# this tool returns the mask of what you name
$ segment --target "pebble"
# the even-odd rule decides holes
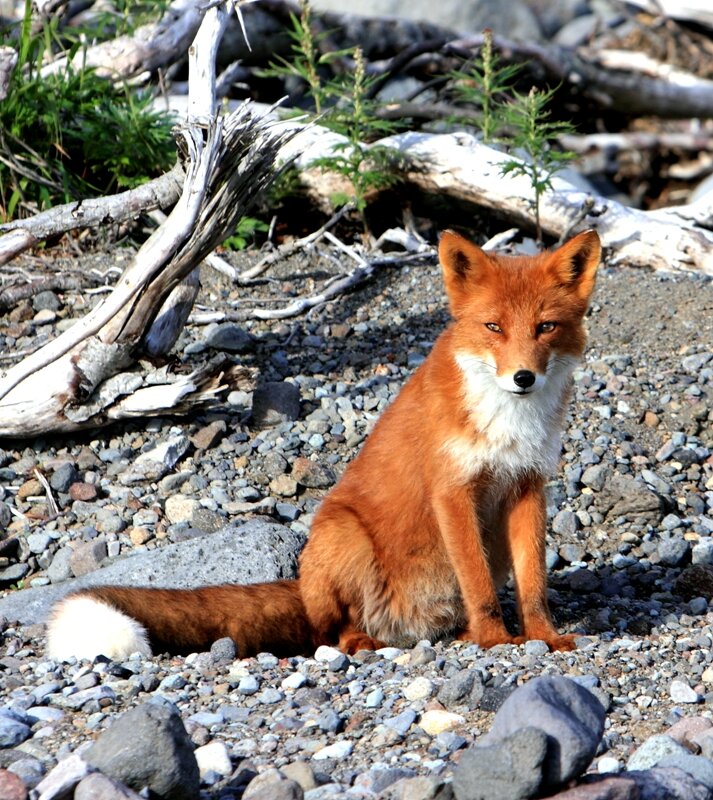
[[[686,682],[678,680],[674,680],[671,684],[669,691],[672,700],[676,703],[694,704],[700,701],[700,697]]]
[[[462,715],[447,711],[438,709],[428,709],[421,717],[418,724],[425,732],[432,736],[436,736],[444,732],[449,731],[458,726],[465,724],[466,720]]]
[[[342,759],[352,754],[353,746],[352,742],[345,740],[341,740],[321,748],[314,753],[313,758],[319,761],[329,759]]]

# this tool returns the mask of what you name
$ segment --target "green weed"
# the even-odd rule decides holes
[[[56,74],[41,76],[40,69],[45,53],[50,52],[58,36],[55,22],[48,22],[36,36],[31,33],[31,2],[27,0],[18,48],[18,63],[13,74],[7,97],[0,105],[0,215],[8,219],[20,213],[79,198],[110,193],[117,189],[135,186],[168,169],[175,162],[175,149],[171,132],[172,122],[169,115],[150,109],[150,94],[101,78],[93,69],[68,66]],[[80,43],[74,43],[68,51],[68,62],[79,52]],[[8,37],[0,35],[0,44],[12,44]]]
[[[506,111],[506,119],[511,128],[510,147],[523,152],[526,158],[509,161],[502,165],[501,174],[525,175],[529,180],[534,193],[534,209],[537,239],[541,242],[540,203],[543,192],[552,189],[552,177],[576,155],[567,151],[558,151],[551,146],[556,136],[575,131],[571,123],[563,121],[554,121],[550,119],[551,113],[547,107],[557,89],[541,90],[533,86],[528,94],[523,94],[513,91],[513,99],[508,105]]]

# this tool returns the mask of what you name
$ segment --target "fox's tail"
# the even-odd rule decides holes
[[[314,648],[313,636],[303,605],[297,580],[282,580],[275,582],[242,586],[226,585],[187,590],[110,587],[94,587],[71,594],[56,605],[48,623],[48,648],[51,659],[64,660],[72,657],[92,659],[101,654],[115,660],[125,660],[131,653],[140,652],[149,655],[153,652],[187,653],[207,650],[215,640],[225,637],[233,638],[240,658],[266,651],[280,656],[311,652]]]

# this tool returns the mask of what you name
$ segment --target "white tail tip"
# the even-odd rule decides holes
[[[80,594],[70,596],[56,605],[48,622],[48,654],[53,660],[66,661],[73,657],[91,660],[101,654],[114,661],[124,660],[136,651],[150,657],[151,650],[146,629],[134,619],[108,604],[87,595]]]

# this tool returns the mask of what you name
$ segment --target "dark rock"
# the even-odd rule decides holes
[[[37,293],[32,299],[32,306],[35,311],[48,310],[57,311],[62,306],[58,296],[52,291],[48,290]]]
[[[205,339],[206,346],[218,350],[236,353],[246,353],[251,351],[254,347],[254,339],[249,333],[237,325],[230,323],[226,323],[217,326]]]
[[[294,462],[292,468],[292,477],[301,485],[310,488],[328,488],[336,482],[336,475],[332,469],[304,457],[298,457]]]
[[[484,688],[482,678],[476,670],[464,669],[445,681],[438,692],[437,699],[448,708],[458,705],[466,705],[471,708],[478,706],[482,700]]]
[[[453,773],[453,787],[456,800],[524,800],[533,796],[539,789],[543,776],[543,762],[548,750],[548,737],[542,730],[530,727],[523,727],[491,746],[472,747],[463,754]]]
[[[268,382],[256,388],[253,393],[252,420],[252,426],[259,428],[273,426],[283,422],[296,420],[299,416],[300,410],[300,395],[299,388],[293,384],[285,382]]]
[[[709,597],[713,596],[713,565],[705,564],[697,564],[686,567],[675,580],[675,590],[687,600],[697,597]]]
[[[505,702],[515,690],[515,686],[488,687],[484,687],[478,706],[481,710],[495,712],[499,710]],[[478,686],[475,683],[474,689]]]
[[[85,760],[105,774],[138,791],[148,787],[150,792],[165,800],[195,800],[199,793],[200,779],[192,743],[175,708],[169,704],[146,703],[123,713],[83,754]]]
[[[52,489],[58,492],[66,493],[77,478],[77,474],[75,466],[71,463],[67,462],[58,467],[51,476],[49,482]]]
[[[591,692],[569,679],[557,676],[543,676],[530,681],[517,689],[505,702],[496,715],[491,730],[481,741],[486,745],[495,744],[527,725],[535,725],[548,735],[547,757],[544,765],[544,787],[555,788],[580,775],[592,761],[604,730],[605,710],[600,702]]]

